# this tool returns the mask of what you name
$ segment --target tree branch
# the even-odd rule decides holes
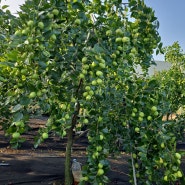
[[[89,129],[86,130],[81,132],[80,133],[80,134],[74,137],[74,141],[78,140],[79,138],[83,136],[87,133],[88,133]]]

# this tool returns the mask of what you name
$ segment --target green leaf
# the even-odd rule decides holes
[[[156,55],[158,55],[160,51],[159,50],[158,48],[156,51]]]
[[[102,131],[104,134],[105,132],[105,134],[109,132],[110,131],[106,128],[105,127]]]
[[[82,11],[84,11],[84,8],[82,4],[83,3],[75,2],[72,4],[72,8],[74,9],[78,9]]]
[[[47,66],[46,63],[42,61],[38,61],[39,66],[41,66],[44,70]]]
[[[161,49],[162,49],[163,43],[160,43],[158,47]]]
[[[13,63],[9,62],[0,62],[0,66],[6,66],[13,67],[15,65]]]
[[[144,146],[136,147],[137,150],[144,153],[147,153],[147,149],[145,145]]]
[[[26,97],[22,97],[20,101],[20,104],[25,106],[29,105],[31,101],[30,98]]]
[[[15,61],[17,60],[18,52],[14,50],[10,52],[6,54],[6,55],[8,59],[8,60]]]
[[[106,185],[109,181],[109,178],[108,177],[104,175],[103,177],[103,181]]]
[[[19,146],[19,142],[18,144],[17,140],[15,141],[14,139],[10,141],[11,146],[13,149],[17,149]]]
[[[134,6],[138,5],[137,4],[137,1],[135,0],[131,0],[129,4],[129,7]]]
[[[5,78],[4,79],[1,75],[0,78],[1,83],[2,82],[6,81]]]
[[[14,122],[20,121],[23,117],[23,114],[20,112],[16,112],[18,113],[15,113],[13,121]]]
[[[24,138],[19,138],[18,142],[21,143],[25,142],[27,140]]]
[[[8,5],[4,5],[3,4],[2,9],[5,9],[9,7]]]
[[[42,140],[41,138],[37,138],[35,139],[34,148],[36,148],[41,144]]]
[[[82,181],[78,184],[81,185],[85,185],[86,182],[84,181]]]
[[[49,57],[50,57],[50,53],[48,51],[44,50],[43,53],[44,56]]]
[[[22,105],[20,104],[18,104],[12,108],[11,113],[13,113],[19,111],[21,108],[22,110]]]
[[[5,40],[6,38],[7,37],[3,34],[0,34],[0,38],[1,40]]]
[[[104,50],[99,44],[95,44],[94,48],[92,49],[97,53],[103,53],[104,51]]]

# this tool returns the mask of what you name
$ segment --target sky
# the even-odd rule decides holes
[[[184,12],[185,4],[185,0],[145,0],[146,5],[152,7],[155,12],[156,17],[157,17],[160,24],[159,30],[158,31],[161,37],[163,44],[163,46],[167,46],[172,45],[174,42],[178,41],[183,50],[185,51],[185,20],[184,22],[185,14],[185,10]],[[7,4],[11,7],[9,9],[14,13],[19,9],[19,5],[23,4],[25,0],[1,0],[1,5],[3,4]],[[157,60],[164,60],[164,56],[162,55],[157,55],[159,56],[154,55],[154,59]]]
[[[184,12],[185,4],[185,0],[145,0],[146,5],[152,7],[155,12],[156,17],[157,17],[160,24],[159,30],[158,31],[161,37],[162,43],[163,41],[163,46],[167,46],[171,45],[175,42],[178,41],[183,50],[185,51],[185,20],[184,22],[185,14],[185,10]],[[164,60],[163,56],[155,56],[153,57],[160,60]]]

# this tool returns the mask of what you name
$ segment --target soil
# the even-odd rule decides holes
[[[28,133],[24,134],[26,141],[22,145],[20,149],[12,149],[9,143],[9,139],[4,137],[4,134],[2,130],[0,130],[0,185],[40,185],[38,184],[47,185],[64,185],[64,168],[65,152],[66,140],[65,138],[61,140],[60,138],[51,133],[49,138],[36,149],[35,149],[33,144],[35,135],[37,134],[38,128],[43,126],[48,118],[42,117],[37,119],[31,119],[29,123],[32,129]],[[109,185],[129,185],[129,165],[128,163],[129,155],[122,153],[119,157],[115,158],[111,157],[109,158],[111,169],[107,174],[110,179]],[[85,164],[86,160],[85,154],[86,150],[87,142],[87,138],[84,136],[78,141],[74,144],[72,154],[72,158],[76,158],[80,163]],[[182,167],[185,173],[185,157],[182,160]],[[184,145],[180,144],[179,147],[184,149]]]

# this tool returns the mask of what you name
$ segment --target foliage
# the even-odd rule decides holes
[[[81,185],[87,181],[95,185],[107,184],[108,180],[106,173],[110,167],[107,159],[110,153],[120,152],[120,147],[131,155],[131,178],[132,184],[154,183],[162,184],[166,181],[174,181],[180,177],[181,172],[179,168],[180,162],[180,156],[176,157],[175,150],[174,121],[163,122],[162,118],[170,102],[165,97],[166,93],[159,89],[159,83],[155,80],[150,80],[145,77],[149,66],[153,63],[152,55],[154,49],[161,50],[160,36],[157,31],[158,23],[153,10],[145,5],[143,1],[129,0],[128,6],[123,6],[121,1],[106,0],[103,2],[99,0],[88,1],[72,0],[63,1],[59,0],[28,0],[22,6],[17,18],[9,17],[10,22],[7,34],[8,40],[7,45],[1,52],[1,77],[6,80],[1,80],[1,103],[0,114],[5,120],[2,124],[7,136],[11,136],[11,144],[16,148],[25,139],[20,135],[28,130],[27,124],[30,114],[30,108],[34,106],[33,113],[48,113],[50,116],[44,128],[40,130],[35,142],[35,148],[48,137],[52,131],[62,138],[66,136],[68,140],[66,152],[66,174],[65,185],[71,184],[70,173],[70,164],[71,148],[74,141],[73,131],[80,130],[85,126],[89,129],[88,137],[89,143],[87,150],[87,164],[84,168]],[[140,65],[144,72],[144,76],[136,76],[135,65]],[[118,147],[117,141],[122,141]],[[14,29],[14,33],[9,31]],[[159,178],[164,175],[164,179]]]
[[[184,65],[185,58],[183,50],[182,51],[181,47],[178,42],[175,42],[171,45],[173,46],[169,46],[164,48],[163,49],[165,53],[165,60],[171,63],[174,68],[175,66],[179,68],[184,70],[184,67],[185,63]]]
[[[181,139],[183,138],[184,126],[184,115],[183,111],[185,103],[185,93],[184,88],[185,90],[185,85],[184,76],[185,78],[184,67],[185,55],[178,42],[176,42],[171,46],[166,47],[162,50],[164,50],[165,56],[166,61],[170,62],[172,64],[169,70],[160,72],[155,75],[155,77],[161,84],[161,90],[162,88],[165,93],[166,91],[166,97],[169,102],[169,108],[166,113],[167,114],[169,115],[173,113],[176,113],[179,121],[178,122],[179,131],[180,131],[178,136],[180,140]]]
[[[163,116],[168,109],[168,102],[166,98],[166,94],[160,88],[160,83],[154,78],[145,79],[141,78],[138,78],[133,85],[130,85],[130,89],[128,92],[127,107],[125,119],[123,123],[125,127],[125,132],[122,137],[125,150],[131,153],[134,166],[133,165],[133,170],[130,175],[135,171],[137,179],[134,184],[153,184],[165,184],[164,182],[165,176],[167,176],[168,181],[176,181],[177,177],[175,173],[180,170],[180,164],[178,160],[175,156],[176,150],[176,135],[178,128],[176,128],[176,122],[172,120],[164,121]],[[133,94],[129,91],[135,91],[135,96],[129,96],[129,94]],[[161,178],[162,174],[164,178]],[[133,180],[129,181],[133,183]],[[175,169],[176,171],[172,170]]]

